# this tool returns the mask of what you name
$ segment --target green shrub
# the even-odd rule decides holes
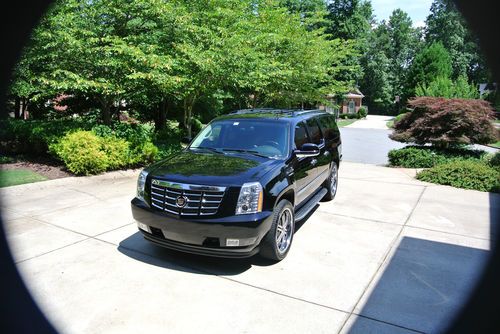
[[[101,144],[101,150],[104,152],[107,159],[106,165],[106,169],[117,169],[125,167],[130,164],[130,155],[129,142],[115,137],[107,137],[103,138],[100,138]]]
[[[486,158],[487,163],[492,167],[496,168],[500,168],[500,152],[496,152],[495,154],[489,154]]]
[[[25,153],[46,154],[49,145],[56,142],[67,133],[72,131],[90,129],[92,124],[80,119],[43,120],[20,120],[8,119],[0,122],[0,142],[2,142],[2,151],[10,153]]]
[[[390,164],[391,166],[395,166],[409,168],[428,168],[433,167],[439,164],[456,160],[481,160],[485,157],[486,152],[479,150],[472,150],[465,148],[459,148],[439,149],[434,147],[424,146],[410,146],[400,149],[391,150],[388,155]]]
[[[130,143],[130,147],[133,149],[141,147],[144,143],[152,140],[154,132],[153,126],[148,124],[140,124],[121,122],[114,122],[111,126],[101,125],[96,125],[92,127],[92,131],[97,135],[101,137],[114,137],[125,140]]]
[[[16,161],[11,157],[0,155],[0,164],[3,164],[12,163]]]
[[[480,161],[464,160],[457,160],[451,162],[445,163],[423,171],[417,175],[417,179],[423,181],[445,185],[449,185],[455,187],[460,188],[477,190],[481,191],[496,192],[500,192],[500,171]]]
[[[365,118],[368,114],[368,112],[366,108],[364,107],[360,107],[360,109],[358,111],[358,117],[361,118]]]
[[[78,175],[87,175],[100,173],[106,170],[109,166],[108,159],[102,145],[102,139],[91,132],[87,131],[77,131],[66,135],[57,143],[51,144],[50,148],[63,162],[69,171]]]
[[[430,150],[414,147],[408,147],[401,149],[397,149],[389,151],[388,156],[390,165],[395,166],[409,168],[427,168],[432,167],[438,164],[446,161],[446,158]]]
[[[155,161],[159,153],[158,147],[151,142],[147,141],[141,146],[135,149],[131,154],[131,164],[149,164]]]

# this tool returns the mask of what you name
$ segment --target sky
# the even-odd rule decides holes
[[[425,20],[429,13],[432,0],[371,0],[372,6],[374,10],[374,15],[376,16],[376,20],[380,21],[384,19],[387,20],[391,14],[393,10],[399,8],[408,13],[412,20],[414,26],[423,26]]]

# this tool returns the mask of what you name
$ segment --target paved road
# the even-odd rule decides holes
[[[388,160],[387,155],[390,150],[405,147],[405,144],[393,141],[388,136],[391,130],[364,128],[355,128],[343,127],[345,128],[340,128],[342,141],[343,160],[345,161],[362,163],[380,165],[384,165],[388,164]]]
[[[388,121],[392,120],[395,118],[393,116],[371,115],[367,115],[366,118],[357,121],[347,126],[347,128],[352,128],[375,129],[383,129],[387,130],[388,129],[387,125],[386,125]]]
[[[119,172],[94,177],[61,179],[1,189],[2,212],[11,249],[24,280],[41,308],[61,333],[192,333],[265,333],[274,332],[299,333],[391,333],[440,332],[452,316],[460,309],[478,278],[489,254],[491,237],[499,222],[500,196],[421,183],[410,176],[415,172],[346,162],[340,168],[339,190],[335,201],[321,203],[307,220],[299,225],[288,257],[280,263],[272,264],[257,257],[245,260],[227,260],[185,255],[153,246],[140,236],[130,214],[129,202],[135,191],[137,171]]]

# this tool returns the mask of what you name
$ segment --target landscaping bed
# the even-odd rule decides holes
[[[422,181],[439,184],[453,186],[459,188],[493,192],[500,192],[500,153],[490,154],[483,151],[464,148],[440,149],[429,146],[409,146],[402,149],[392,150],[389,153],[389,164],[394,167],[415,168],[425,168],[417,174],[416,178]]]
[[[109,126],[87,121],[81,118],[75,119],[43,120],[10,120],[2,121],[0,125],[0,149],[3,154],[28,157],[19,165],[12,165],[11,169],[24,166],[28,169],[41,174],[49,178],[66,175],[85,175],[96,174],[106,171],[143,166],[162,159],[174,152],[181,149],[180,140],[182,133],[176,122],[168,122],[166,127],[163,131],[155,132],[153,126],[147,123],[126,122],[116,121]],[[4,169],[9,167],[12,162],[8,156],[3,156]]]

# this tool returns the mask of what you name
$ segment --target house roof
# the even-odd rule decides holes
[[[352,89],[351,89],[343,96],[346,98],[363,98],[364,96],[357,87]],[[329,94],[328,93],[327,98],[333,98],[337,95],[333,94]]]

